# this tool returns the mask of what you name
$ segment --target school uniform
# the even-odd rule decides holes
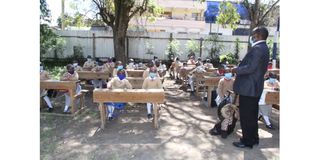
[[[218,84],[218,86],[216,92],[217,90],[217,96],[215,100],[218,106],[220,104],[226,95],[228,95],[228,90],[233,90],[233,87],[234,79],[226,80],[228,79],[222,78],[221,78]],[[232,96],[230,96],[231,101],[232,103]]]
[[[190,72],[190,74],[192,74],[192,76],[189,76],[188,82],[191,88],[192,93],[194,90],[194,83],[198,77],[194,74],[193,73],[202,73],[206,72],[206,71],[203,66],[199,66],[197,67]]]
[[[48,106],[49,108],[53,108],[53,107],[49,98],[47,95],[47,91],[46,89],[42,89],[42,91],[40,88],[40,97],[44,97],[43,98]],[[40,80],[49,80],[50,78],[49,73],[47,71],[41,70],[40,73]]]
[[[115,89],[132,89],[132,85],[130,83],[127,79],[124,79],[120,80],[119,77],[114,77],[107,83],[108,88]],[[108,102],[104,104],[108,107],[108,111],[107,115],[110,120],[113,116],[113,113],[115,108],[122,109],[125,105],[125,103],[120,103]]]
[[[269,119],[269,117],[272,111],[272,105],[267,105],[265,101],[266,95],[272,88],[279,88],[280,86],[280,82],[278,80],[273,84],[270,83],[269,80],[266,80],[264,83],[264,88],[259,101],[259,116],[260,114],[263,118],[267,126],[271,125],[271,123]]]
[[[153,78],[152,79],[149,75],[146,79],[145,77],[144,83],[143,81],[142,89],[161,89],[163,88],[162,83],[159,77],[157,76]],[[151,103],[147,103],[147,111],[148,115],[151,114],[152,103],[151,105]]]
[[[88,70],[89,68],[89,70],[95,67],[96,65],[95,66],[95,61],[91,60],[92,61],[86,61],[83,66],[83,67],[84,70]]]
[[[95,66],[94,69],[93,67],[91,71],[95,72],[99,72],[107,74],[109,73],[109,69],[104,65],[100,66]],[[105,83],[104,80],[99,79],[96,79],[92,80],[92,82],[94,86],[94,88],[102,88],[103,83]]]
[[[77,81],[79,80],[79,76],[77,72],[76,71],[72,74],[71,74],[68,72],[64,73],[60,79],[62,81]],[[65,96],[65,105],[64,112],[67,112],[71,102],[70,92],[69,94],[68,92],[64,94]],[[81,86],[77,83],[76,88],[76,94],[80,94],[81,90]]]

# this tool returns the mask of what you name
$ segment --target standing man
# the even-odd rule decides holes
[[[267,45],[266,40],[268,36],[268,30],[264,27],[256,27],[252,32],[252,48],[248,52],[242,61],[237,68],[233,68],[231,72],[236,73],[236,77],[233,88],[236,94],[239,94],[239,101],[240,123],[242,131],[242,137],[239,142],[233,142],[233,145],[239,148],[246,148],[244,147],[252,148],[254,144],[259,144],[258,125],[258,103],[264,87],[264,76],[267,70],[269,59],[269,50]]]

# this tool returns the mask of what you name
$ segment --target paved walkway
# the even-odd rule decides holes
[[[226,140],[219,137],[211,136],[208,132],[217,121],[216,108],[209,108],[204,106],[199,97],[190,97],[190,94],[177,89],[180,87],[170,80],[166,80],[164,85],[166,89],[166,105],[161,108],[160,115],[160,128],[157,130],[152,127],[151,121],[146,118],[146,108],[144,104],[135,105],[127,108],[125,112],[120,114],[114,121],[108,122],[104,131],[97,129],[100,124],[97,105],[92,103],[92,94],[87,95],[86,105],[90,106],[88,111],[73,119],[49,116],[41,116],[41,159],[93,159],[102,160],[106,159],[162,160],[199,160],[203,159],[218,160],[260,160],[279,159],[279,111],[273,110],[271,121],[275,124],[276,130],[268,130],[262,122],[259,123],[260,144],[252,149],[240,149],[233,147],[232,142],[238,140],[241,134],[240,124],[238,122],[234,133],[230,135]]]

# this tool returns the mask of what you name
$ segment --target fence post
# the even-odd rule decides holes
[[[203,39],[201,36],[200,41],[200,56],[202,59],[202,47],[203,43],[202,45]]]
[[[96,51],[95,38],[95,33],[92,34],[93,38],[93,58],[97,57],[96,56]]]
[[[127,56],[126,56],[128,61],[129,57],[129,39],[127,35],[126,40],[126,44],[127,52]]]

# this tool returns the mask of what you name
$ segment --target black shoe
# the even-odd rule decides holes
[[[241,142],[233,142],[233,144],[235,147],[242,148],[246,148],[246,147],[251,149],[254,147],[251,145],[247,145]]]
[[[258,118],[259,121],[263,121],[262,118],[261,114]]]
[[[271,123],[270,125],[266,125],[266,128],[273,130],[275,130],[275,129],[272,125]]]
[[[113,117],[108,117],[109,122],[110,121],[113,120]]]
[[[47,110],[50,114],[53,110],[53,108],[48,108]]]
[[[227,131],[221,131],[221,138],[226,139],[228,135]]]
[[[151,119],[152,118],[152,114],[147,114],[148,119]]]
[[[253,145],[259,145],[259,138],[256,138],[254,141]],[[243,143],[242,137],[241,139],[240,137],[240,142]]]

